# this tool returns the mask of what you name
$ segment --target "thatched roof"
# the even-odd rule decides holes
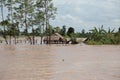
[[[65,38],[58,33],[54,33],[56,34],[52,34],[50,37],[50,40],[59,40],[61,38],[63,41],[64,39]],[[44,40],[48,40],[46,39],[49,38],[49,35],[48,37],[45,37]]]

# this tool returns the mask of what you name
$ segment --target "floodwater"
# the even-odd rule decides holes
[[[103,45],[99,46],[85,45],[48,45],[50,46],[44,45],[41,46],[39,45],[32,46],[28,45],[0,45],[0,80],[120,80],[120,45],[114,46],[116,45]]]

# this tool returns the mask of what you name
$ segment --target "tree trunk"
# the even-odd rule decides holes
[[[3,33],[3,37],[5,40],[6,44],[8,44],[7,38],[5,32]]]
[[[41,33],[42,31],[41,35],[42,33],[41,40],[40,44],[44,43],[43,42],[44,30],[44,21],[43,24],[43,33],[41,28]]]
[[[9,44],[11,44],[11,37],[12,37],[10,32],[10,39]]]
[[[25,11],[25,23],[26,31],[26,35],[30,41],[30,44],[32,44],[32,42],[31,38],[28,33],[28,29],[27,20],[27,12]],[[27,9],[27,5],[25,3],[25,10],[28,10]]]
[[[42,45],[42,41],[43,37],[41,35],[41,40],[40,44]]]
[[[45,18],[46,30],[47,42],[46,44],[50,44],[48,43],[50,42],[48,36],[49,38],[48,34],[47,29],[48,31],[48,17],[47,10],[48,12],[47,8],[47,4],[48,4],[47,0],[45,0]]]
[[[35,45],[35,38],[33,26],[32,25],[32,29],[33,39],[32,37],[33,41],[33,45]]]

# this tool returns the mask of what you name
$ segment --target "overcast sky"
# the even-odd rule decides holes
[[[76,31],[81,31],[79,30],[84,29],[88,31],[90,29],[94,27],[101,27],[99,26],[104,25],[104,28],[107,29],[110,27],[111,29],[120,27],[120,0],[76,0],[78,1],[72,0],[53,0],[54,5],[57,7],[57,13],[56,18],[55,20],[51,22],[53,26],[61,26],[66,25],[68,27],[74,27]]]

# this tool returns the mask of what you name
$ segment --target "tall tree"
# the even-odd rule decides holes
[[[55,27],[54,28],[54,33],[60,33],[61,30],[59,26]]]
[[[119,26],[118,31],[120,34],[120,28]]]
[[[28,14],[28,26],[31,27],[32,32],[32,36],[31,41],[34,46],[35,42],[35,31],[34,26],[36,23],[35,24],[36,19],[35,21],[35,14],[34,16],[35,10],[35,5],[34,1],[32,1],[28,3],[32,5],[29,5],[28,11],[29,9]]]
[[[50,42],[50,37],[51,39],[50,34],[50,29],[51,31],[49,24],[50,26],[49,21],[51,18],[54,19],[56,11],[56,9],[53,4],[52,1],[53,0],[43,0],[45,12],[45,18],[46,30],[49,30],[49,32],[47,33],[49,37],[49,42]],[[49,44],[50,44],[50,43],[49,43]]]
[[[10,39],[9,44],[11,44],[11,38],[13,35],[14,39],[16,45],[16,37],[15,32],[16,26],[14,25],[13,16],[13,10],[14,0],[6,0],[6,2],[5,6],[6,6],[8,10],[8,14],[7,17],[10,24],[9,26],[10,28],[9,29],[9,33]]]
[[[33,9],[33,5],[34,1],[30,0],[22,0],[18,1],[20,0],[16,0],[16,4],[17,4],[19,5],[15,7],[15,11],[18,18],[19,16],[18,20],[19,18],[19,22],[21,26],[25,31],[25,36],[29,39],[30,43],[31,44],[32,44],[32,40],[30,36],[29,32],[28,28],[29,30],[32,23],[29,22],[33,20],[31,20],[32,17],[30,16],[34,13],[32,13]]]
[[[40,44],[42,44],[44,33],[45,35],[45,11],[44,4],[43,0],[37,0],[36,2],[35,9],[36,9],[35,22],[38,24],[35,24],[39,27],[36,29],[39,34],[41,38],[41,40]]]
[[[66,35],[66,26],[64,24],[61,30],[61,35],[64,36]]]
[[[74,33],[75,32],[73,27],[69,27],[68,32],[67,30],[67,34],[70,38],[72,33],[73,35]]]
[[[0,8],[1,6],[1,16],[2,18],[1,25],[4,27],[3,32],[3,37],[5,40],[6,44],[8,44],[6,33],[5,25],[3,24],[2,23],[3,21],[4,23],[4,8],[5,0],[1,0],[0,3],[1,3]]]
[[[39,15],[39,17],[42,17],[39,20],[41,25],[41,20],[43,25],[43,34],[45,32],[46,36],[50,36],[51,29],[50,29],[50,24],[49,24],[49,21],[51,18],[54,19],[55,16],[55,13],[56,13],[56,8],[54,6],[52,2],[52,0],[37,0],[37,8],[39,8],[38,13],[39,13],[38,15]],[[50,40],[50,37],[46,39],[49,39]],[[44,30],[44,26],[46,30]],[[41,15],[42,15],[42,16]],[[41,29],[42,30],[42,29]],[[42,31],[41,32],[42,32]]]

